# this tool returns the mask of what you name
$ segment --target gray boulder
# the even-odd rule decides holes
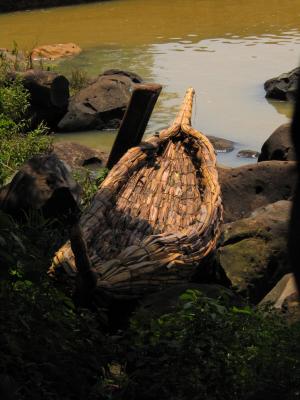
[[[279,100],[295,100],[296,93],[297,89],[297,84],[300,73],[300,68],[298,67],[286,73],[284,73],[274,78],[267,80],[264,85],[264,88],[266,92],[266,97]]]
[[[234,168],[218,168],[219,180],[221,187],[224,210],[224,221],[229,222],[250,216],[251,212],[260,207],[277,201],[290,199],[293,194],[297,178],[296,163],[292,161],[276,161],[266,161]]]
[[[68,142],[59,142],[53,144],[53,153],[55,153],[59,159],[67,163],[72,170],[82,169],[84,167],[88,166],[101,167],[105,166],[108,158],[108,154],[100,150],[87,147],[78,143]]]
[[[278,127],[265,142],[262,147],[260,155],[258,161],[276,160],[287,161],[296,161],[296,156],[293,145],[291,139],[291,126],[289,122]]]
[[[245,295],[256,303],[262,299],[274,286],[278,282],[280,278],[290,270],[288,261],[287,242],[289,219],[291,202],[282,200],[259,209],[252,213],[250,217],[239,220],[225,225],[223,233],[223,241],[217,252],[217,257],[220,265],[225,272],[233,287],[241,294]]]
[[[121,71],[112,70],[101,75],[92,83],[80,91],[70,100],[67,114],[61,120],[58,125],[59,130],[67,132],[74,131],[79,131],[93,129],[103,130],[104,129],[114,129],[118,128],[122,119],[131,96],[131,92],[138,79],[134,74],[128,73]]]

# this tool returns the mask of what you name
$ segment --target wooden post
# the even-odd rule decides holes
[[[107,166],[110,170],[130,148],[138,145],[141,141],[155,104],[163,86],[156,84],[135,84],[130,101],[124,116],[108,160]]]
[[[75,260],[75,264],[78,272],[76,282],[76,287],[75,298],[78,305],[83,306],[89,306],[91,302],[92,296],[97,285],[97,275],[96,271],[92,268],[90,260],[88,254],[87,250],[87,246],[80,226],[79,221],[75,221],[70,230],[70,238],[71,248],[73,252]]]

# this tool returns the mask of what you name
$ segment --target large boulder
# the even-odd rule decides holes
[[[262,147],[261,152],[259,156],[258,161],[276,160],[287,161],[296,161],[296,156],[292,142],[291,137],[291,126],[289,122],[278,127],[264,143]]]
[[[65,44],[60,44],[44,45],[37,47],[34,48],[31,53],[31,56],[33,60],[38,60],[42,59],[47,60],[54,60],[79,54],[82,50],[79,46],[73,43],[63,43]]]
[[[294,191],[297,178],[296,163],[292,161],[267,161],[256,164],[246,165],[234,168],[218,168],[219,180],[221,187],[224,210],[224,221],[229,222],[250,216],[251,212],[260,207],[277,201],[290,199]]]
[[[295,100],[296,93],[297,89],[297,84],[300,73],[300,68],[298,67],[286,73],[284,73],[274,78],[269,79],[265,82],[264,86],[266,93],[266,97],[279,100]]]
[[[61,131],[79,131],[93,129],[114,129],[118,128],[122,119],[130,98],[133,87],[136,83],[136,77],[131,74],[113,70],[110,74],[105,73],[99,76],[93,83],[81,90],[70,100],[67,114],[63,117],[58,126]]]
[[[223,232],[223,241],[217,252],[217,257],[220,264],[233,286],[239,293],[249,297],[252,301],[257,302],[261,300],[274,286],[278,282],[280,278],[290,270],[288,259],[287,242],[289,219],[291,205],[290,201],[282,200],[259,209],[253,212],[250,217],[239,220],[225,225]]]
[[[54,72],[41,70],[32,70],[34,69],[23,72],[15,73],[11,75],[14,80],[15,76],[21,77],[24,87],[30,92],[30,109],[33,125],[36,125],[43,121],[52,128],[56,127],[58,123],[67,111],[69,96],[69,82],[65,77]]]
[[[55,154],[45,154],[47,155],[36,156],[30,159],[19,171],[13,178],[11,183],[0,189],[0,209],[16,217],[21,217],[32,210],[39,210],[43,212],[46,217],[58,217],[68,213],[77,213],[79,210],[78,206],[80,197],[80,187],[74,180],[64,162],[58,159]]]
[[[53,144],[53,151],[58,157],[60,159],[67,163],[73,171],[74,170],[81,169],[86,166],[103,167],[106,165],[108,157],[107,153],[97,149],[90,148],[81,144],[77,143],[69,142],[59,142]]]

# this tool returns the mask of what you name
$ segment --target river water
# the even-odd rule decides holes
[[[237,165],[250,161],[237,158],[236,154],[239,149],[259,150],[262,144],[275,128],[289,119],[292,112],[292,105],[285,102],[265,100],[263,85],[265,80],[296,67],[300,58],[300,0],[294,0],[138,0],[114,0],[106,2],[42,10],[19,12],[0,15],[0,47],[11,47],[14,40],[20,48],[29,50],[37,45],[54,43],[75,42],[84,50],[80,55],[60,62],[57,68],[68,75],[72,69],[81,68],[91,75],[97,75],[106,69],[117,68],[134,71],[146,80],[163,84],[163,90],[148,127],[147,133],[158,130],[168,125],[174,117],[187,87],[192,86],[197,90],[192,125],[206,134],[227,138],[236,142],[236,150],[231,153],[218,155],[219,162],[229,165]],[[108,150],[115,136],[114,132],[84,132],[57,136],[57,140],[72,140]]]

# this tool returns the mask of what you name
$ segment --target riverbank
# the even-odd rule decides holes
[[[18,1],[8,0],[0,0],[0,11],[1,13],[17,11],[37,9],[44,8],[55,7],[88,3],[110,1],[108,0],[87,0],[89,1],[81,0],[22,0]]]

